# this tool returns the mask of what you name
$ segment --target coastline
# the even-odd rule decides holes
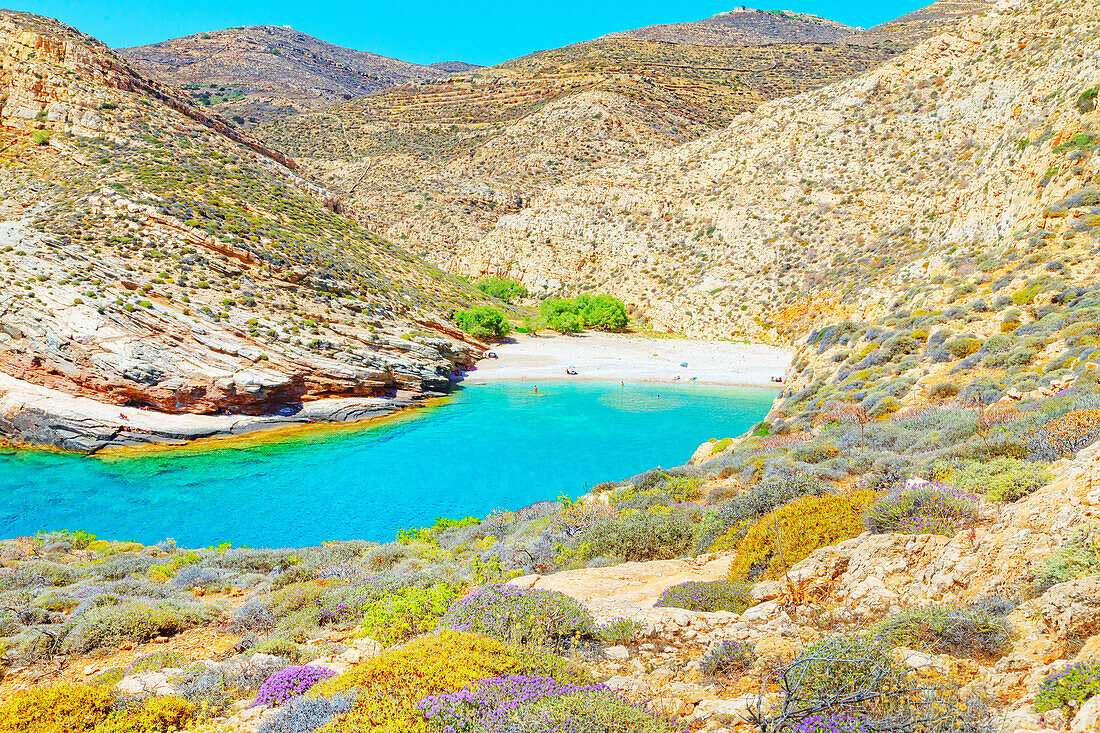
[[[304,403],[301,410],[289,416],[171,414],[105,403],[43,387],[0,373],[0,444],[16,449],[56,450],[85,454],[109,454],[190,446],[206,448],[227,447],[237,440],[275,440],[301,431],[341,427],[356,429],[435,403],[437,397],[402,394],[393,398],[328,398]],[[506,380],[535,382],[561,380],[693,383],[736,386],[779,388],[770,378],[784,374],[793,351],[766,345],[641,337],[619,334],[587,333],[574,336],[518,336],[510,342],[494,347],[499,359],[483,359],[463,379],[467,385]],[[576,367],[577,375],[565,374],[568,366]]]
[[[784,376],[794,351],[762,344],[643,337],[621,334],[588,332],[574,336],[561,335],[532,337],[516,333],[510,342],[492,347],[499,358],[479,360],[476,369],[466,373],[465,382],[472,383],[507,380],[512,381],[590,380],[636,382],[691,382],[718,385],[781,388],[771,379]],[[575,367],[576,375],[566,374],[566,367]]]
[[[174,414],[114,405],[32,384],[0,373],[0,444],[17,449],[49,449],[86,454],[109,451],[188,446],[202,440],[205,445],[272,431],[300,430],[305,428],[369,422],[427,404],[427,399],[397,398],[328,398],[304,403],[302,409],[294,415],[226,416],[191,414]]]

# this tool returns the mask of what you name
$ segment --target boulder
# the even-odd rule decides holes
[[[1093,576],[1058,584],[1052,587],[1042,596],[1040,613],[1046,634],[1057,641],[1063,642],[1072,637],[1083,640],[1100,632],[1100,576]]]
[[[627,647],[621,645],[617,645],[606,648],[604,653],[607,658],[613,661],[618,661],[623,662],[629,660],[631,655]]]
[[[1093,697],[1085,702],[1074,717],[1071,723],[1070,728],[1071,733],[1095,733],[1100,730],[1100,695]]]
[[[161,696],[175,694],[177,688],[169,682],[170,670],[150,672],[131,675],[125,677],[116,684],[119,692],[127,696]],[[178,673],[179,669],[172,672]]]

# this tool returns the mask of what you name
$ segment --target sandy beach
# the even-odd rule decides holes
[[[529,380],[574,379],[671,382],[695,379],[698,383],[753,386],[778,386],[770,378],[783,376],[793,351],[767,345],[712,341],[648,338],[620,334],[587,333],[575,336],[543,335],[535,338],[516,333],[512,342],[498,345],[492,349],[500,358],[479,361],[476,370],[467,374],[467,381],[473,383],[500,380]],[[566,374],[566,367],[574,367],[578,373],[575,377]]]

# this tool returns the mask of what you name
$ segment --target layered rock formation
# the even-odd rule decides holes
[[[411,397],[445,390],[453,368],[471,362],[480,347],[440,320],[480,295],[341,216],[339,199],[293,172],[291,161],[198,109],[177,92],[140,76],[101,44],[61,24],[17,12],[0,15],[3,157],[0,184],[5,199],[0,237],[0,370],[11,377],[61,393],[92,398],[113,405],[172,413],[294,414],[305,401],[335,397]],[[29,423],[19,400],[7,400],[3,420],[6,437],[33,443],[49,433],[49,410]]]

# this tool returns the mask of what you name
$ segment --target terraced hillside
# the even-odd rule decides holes
[[[199,33],[144,46],[118,50],[119,54],[143,74],[185,90],[196,104],[210,107],[219,114],[243,124],[251,125],[290,113],[320,109],[331,104],[403,84],[442,76],[448,71],[333,45],[298,31],[282,27],[258,25]]]
[[[539,53],[499,65],[362,98],[327,111],[293,116],[258,131],[273,147],[290,152],[309,172],[348,197],[358,215],[372,229],[443,265],[454,265],[453,252],[483,237],[502,214],[518,209],[548,187],[599,166],[634,160],[661,148],[690,141],[727,124],[738,113],[756,108],[763,101],[812,89],[868,70],[892,55],[890,50],[853,46],[790,44],[761,47],[675,45],[646,41],[602,40]]]
[[[102,44],[57,22],[13,11],[0,14],[1,82],[5,103],[0,113],[0,192],[3,202],[0,236],[0,403],[0,433],[15,440],[66,444],[78,432],[93,445],[126,432],[126,415],[62,430],[49,415],[19,407],[68,394],[163,413],[294,414],[306,402],[324,397],[411,397],[445,388],[454,365],[472,359],[472,353],[439,318],[479,295],[342,215],[339,199],[294,172],[292,162],[197,108],[176,91],[140,76]]]

